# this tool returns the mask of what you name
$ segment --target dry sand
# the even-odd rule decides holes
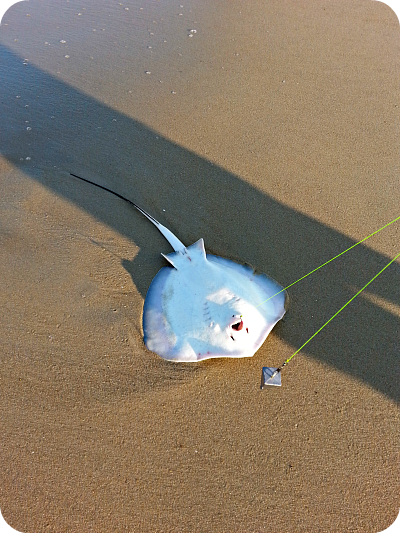
[[[396,262],[294,358],[282,374],[283,387],[259,390],[262,367],[281,364],[399,251],[399,222],[288,290],[292,307],[252,359],[207,361],[200,364],[170,364],[147,350],[142,341],[141,314],[146,291],[170,247],[157,230],[129,205],[107,193],[69,177],[69,171],[93,179],[134,200],[189,244],[203,236],[209,252],[251,264],[287,285],[399,215],[399,139],[400,28],[395,14],[381,2],[349,1],[254,2],[197,0],[116,2],[33,0],[12,6],[1,25],[0,212],[1,460],[0,508],[8,523],[21,532],[48,532],[378,532],[390,526],[399,511],[399,386],[400,264]]]

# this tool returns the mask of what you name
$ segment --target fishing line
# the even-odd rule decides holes
[[[267,382],[271,380],[272,381],[278,373],[282,372],[281,371],[293,357],[303,349],[327,324],[331,321],[349,304],[373,281],[400,256],[400,252],[361,289],[345,304],[321,327],[297,350],[279,367],[270,375],[268,375],[268,379],[264,381],[264,384],[268,384]],[[263,385],[260,387],[263,388]]]
[[[280,375],[278,380],[276,377],[295,355],[301,351],[310,341],[350,303],[373,281],[400,256],[400,252],[361,289],[345,304],[322,326],[297,350],[278,368],[271,368],[267,367],[263,368],[263,383],[261,389],[266,384],[280,385]],[[400,216],[393,220],[334,257],[300,278],[283,289],[262,302],[257,307],[261,305],[318,270],[332,261],[360,244],[400,219]],[[126,201],[135,207],[155,224],[165,236],[164,232],[165,228],[158,223],[155,219],[130,200],[115,192],[110,189],[71,173],[70,175],[83,181],[106,191]]]
[[[358,242],[342,252],[321,265],[299,279],[273,295],[255,307],[258,307],[284,291],[305,278],[316,271],[342,255],[360,244],[379,232],[393,223],[400,219],[400,216],[398,217],[372,233]]]

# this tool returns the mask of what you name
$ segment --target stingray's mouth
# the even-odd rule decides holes
[[[243,327],[243,321],[241,320],[236,323],[232,324],[232,329],[234,329],[236,331],[240,331]]]

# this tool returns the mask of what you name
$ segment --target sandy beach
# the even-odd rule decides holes
[[[109,188],[139,204],[188,246],[203,236],[207,252],[247,264],[287,286],[400,215],[399,158],[400,25],[393,11],[381,2],[339,0],[289,1],[134,0],[126,1],[29,0],[12,6],[0,26],[0,341],[1,513],[11,526],[24,533],[120,532],[373,533],[387,529],[399,513],[399,437],[400,259],[395,262],[307,345],[282,371],[282,387],[260,388],[262,366],[279,366],[400,251],[400,220],[289,289],[290,309],[252,358],[173,364],[145,349],[142,327],[143,302],[153,277],[166,263],[160,254],[172,251],[162,234],[128,203],[70,176],[71,172]]]

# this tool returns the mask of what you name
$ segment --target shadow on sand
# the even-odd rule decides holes
[[[111,188],[144,208],[188,245],[203,237],[208,252],[251,264],[276,279],[283,285],[287,285],[355,243],[344,235],[280,203],[249,185],[236,176],[166,139],[142,124],[104,105],[33,66],[23,65],[20,57],[1,46],[2,114],[0,137],[0,151],[7,159],[26,174],[132,240],[141,248],[133,261],[124,260],[123,265],[144,297],[151,281],[163,262],[159,252],[170,252],[169,245],[151,224],[127,204],[107,193],[68,176],[72,172]],[[354,300],[324,331],[312,340],[305,351],[311,356],[353,376],[391,398],[398,400],[399,317],[361,296]],[[290,289],[291,305],[286,321],[278,326],[275,333],[296,349],[379,271],[389,262],[389,258],[361,245]],[[369,293],[389,303],[400,306],[400,265],[396,262],[368,287]],[[25,119],[30,121],[32,131],[26,132]],[[56,167],[61,173],[45,172]],[[32,161],[19,160],[31,154]],[[244,206],[251,206],[250,214]]]

